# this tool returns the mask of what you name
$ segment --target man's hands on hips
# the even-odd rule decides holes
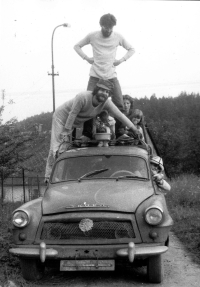
[[[94,62],[94,61],[93,57],[89,58],[91,57],[85,57],[84,60],[85,60],[90,64],[92,65]]]
[[[123,58],[119,60],[115,60],[113,64],[114,66],[118,66],[119,65],[126,60]]]

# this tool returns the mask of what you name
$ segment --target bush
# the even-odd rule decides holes
[[[174,225],[172,230],[192,255],[193,261],[200,263],[200,177],[193,175],[187,175],[182,175],[172,180],[171,183],[172,190],[166,196],[167,201],[170,213],[174,221]]]

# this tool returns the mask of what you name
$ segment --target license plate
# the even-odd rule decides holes
[[[61,260],[60,263],[60,271],[96,271],[115,270],[115,260]]]

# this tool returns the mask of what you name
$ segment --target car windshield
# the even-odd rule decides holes
[[[148,179],[148,173],[147,166],[145,160],[139,157],[134,156],[102,155],[93,156],[85,156],[69,158],[63,159],[57,162],[53,173],[52,180],[53,183],[58,182],[70,180],[79,180],[99,178],[122,178],[133,179],[135,178]]]

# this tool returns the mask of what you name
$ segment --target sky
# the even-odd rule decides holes
[[[53,41],[53,49],[55,72],[59,72],[59,76],[55,76],[55,102],[56,108],[80,92],[86,90],[89,77],[90,65],[77,54],[73,48],[75,44],[90,32],[100,30],[99,20],[102,15],[109,13],[113,14],[117,20],[117,24],[114,28],[115,31],[121,33],[125,38],[135,48],[135,54],[116,68],[117,76],[122,88],[122,93],[130,95],[137,98],[150,97],[154,94],[158,97],[177,97],[181,92],[192,93],[200,93],[200,39],[199,35],[200,19],[200,1],[144,1],[122,0],[0,0],[0,105],[5,104],[3,115],[4,122],[13,117],[20,121],[28,117],[46,112],[52,112],[53,108],[52,83],[52,77],[47,74],[52,72],[52,58],[51,41],[54,28],[66,22],[70,27],[58,27],[55,31]],[[117,53],[117,60],[124,56],[127,51],[119,47]],[[82,49],[88,56],[92,56],[92,49],[90,45]]]

